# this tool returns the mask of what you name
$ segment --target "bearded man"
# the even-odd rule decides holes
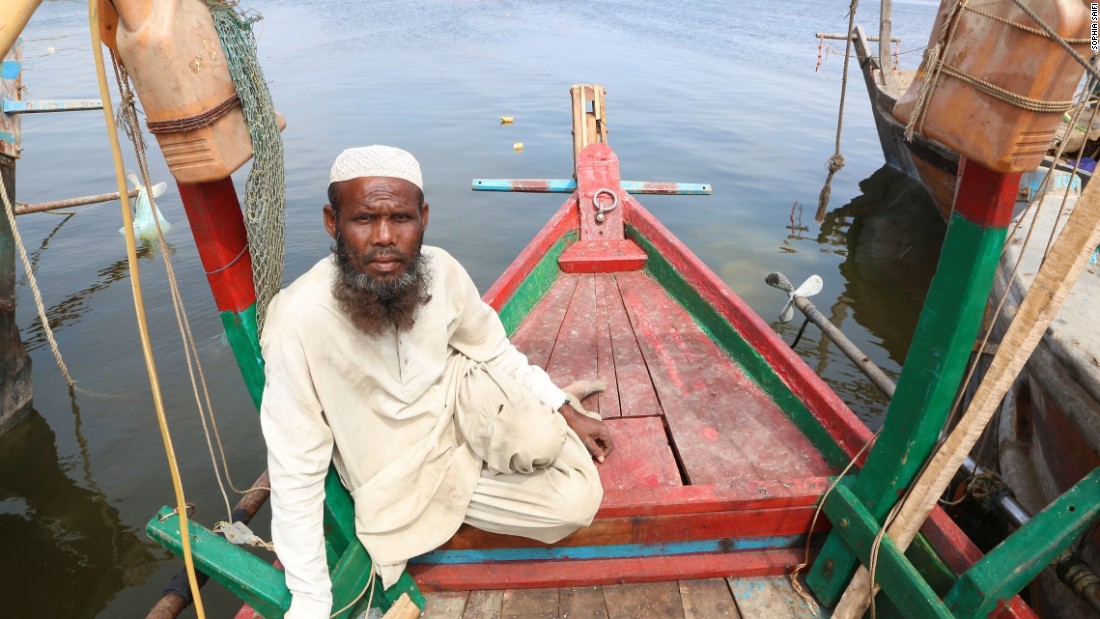
[[[556,387],[542,369],[532,366],[509,342],[497,314],[482,301],[469,275],[452,256],[437,247],[421,246],[429,215],[419,164],[409,153],[390,146],[347,149],[336,158],[331,173],[323,224],[335,243],[332,255],[319,262],[271,301],[262,342],[267,377],[261,413],[272,488],[272,536],[293,599],[287,619],[326,619],[333,608],[323,538],[324,479],[331,462],[354,499],[357,536],[368,551],[386,588],[397,580],[409,559],[447,542],[463,522],[490,532],[521,535],[550,544],[591,522],[603,495],[593,457],[602,462],[613,446],[605,425],[571,407],[570,394]]]

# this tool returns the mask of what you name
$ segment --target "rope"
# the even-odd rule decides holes
[[[70,389],[74,388],[74,382],[62,357],[46,313],[40,290],[35,277],[33,268],[18,230],[14,214],[14,208],[9,198],[6,185],[0,174],[0,196],[2,196],[8,223],[11,230],[14,243],[18,249],[22,264],[35,301],[37,312],[52,353],[60,370]]]
[[[203,406],[195,379],[195,364],[197,364],[206,399],[207,407],[211,405],[195,342],[190,329],[189,321],[174,271],[169,251],[156,212],[155,198],[149,194],[150,203],[154,214],[153,218],[156,235],[165,263],[165,268],[171,294],[173,309],[184,345],[187,367],[201,422],[217,481],[229,519],[232,520],[232,509],[219,472]],[[119,90],[123,95],[123,102],[118,115],[125,121],[126,132],[133,144],[143,184],[147,187],[151,186],[151,180],[149,175],[144,142],[140,137],[141,133],[137,118],[134,93],[127,73],[112,53],[112,61]],[[207,408],[208,412],[213,419],[212,408]]]
[[[375,566],[372,560],[370,575],[367,582],[363,590],[350,602],[340,609],[330,614],[329,619],[333,619],[346,611],[358,602],[369,588],[371,592],[367,604],[368,609],[372,607],[373,602],[374,590],[373,584],[376,578]]]
[[[1071,47],[1069,43],[1043,20],[1031,9],[1023,4],[1021,0],[1012,0],[1021,10],[1038,24],[1042,30],[1048,34],[1050,38],[1065,50],[1077,63],[1081,65],[1092,78],[1100,81],[1100,72],[1094,67],[1084,57]]]
[[[89,0],[89,21],[94,59],[108,137],[110,142],[117,186],[120,196],[132,290],[138,328],[159,427],[164,445],[178,509],[186,505],[183,487],[168,426],[151,344],[143,300],[136,244],[120,145],[108,86],[100,36],[99,0]],[[205,619],[205,613],[196,575],[192,552],[188,518],[180,517],[179,522],[183,557],[198,619]]]
[[[240,104],[240,98],[235,94],[213,108],[188,117],[156,121],[147,121],[147,127],[152,134],[179,133],[201,129],[212,125]]]
[[[986,17],[1018,29],[1022,31],[1053,40],[1057,40],[1045,31],[1018,23],[1003,17],[999,16],[977,9],[967,6],[964,10]],[[1088,44],[1092,41],[1087,38],[1071,38],[1065,40],[1072,45],[1084,45]]]
[[[818,209],[815,214],[815,223],[822,224],[825,214],[831,194],[831,183],[834,176],[844,165],[844,159],[840,151],[844,108],[852,43],[852,34],[854,30],[855,18],[859,0],[852,0],[849,12],[848,36],[846,40],[841,93],[840,97],[834,153],[827,161],[828,174],[824,185],[819,195]]]
[[[848,472],[871,446],[882,432],[882,427],[875,433],[853,457],[845,467],[831,483],[819,501],[808,531],[803,562],[795,566],[790,573],[792,587],[803,600],[814,615],[820,614],[820,607],[814,597],[805,590],[798,578],[800,571],[809,565],[811,536],[828,497]]]
[[[942,67],[941,58],[947,55],[963,10],[966,6],[969,0],[958,0],[950,12],[950,17],[943,22],[937,44],[926,49],[924,55],[924,62],[928,67],[916,100],[913,111],[905,129],[904,136],[907,141],[912,141],[918,125],[922,127],[931,95],[938,84]]]
[[[951,18],[944,21],[938,43],[926,51],[925,60],[928,67],[911,117],[905,131],[905,138],[911,142],[918,123],[922,126],[931,95],[938,83],[942,73],[960,80],[982,92],[1006,103],[1025,110],[1040,113],[1055,113],[1064,112],[1073,107],[1073,101],[1045,101],[1020,95],[968,74],[946,63],[949,48],[962,15],[966,11],[989,18],[1029,33],[1047,38],[1058,44],[1094,78],[1100,79],[1100,73],[1088,61],[1072,48],[1071,44],[1088,44],[1090,39],[1065,38],[1060,35],[1020,0],[1012,0],[1023,12],[1041,27],[1036,29],[968,6],[968,0],[958,0],[952,10]]]
[[[941,69],[943,73],[967,83],[980,91],[1006,103],[1025,110],[1040,113],[1064,113],[1074,106],[1074,100],[1056,101],[1046,101],[1021,95],[995,85],[987,81],[961,71],[943,61]]]
[[[215,476],[230,521],[232,521],[232,510],[225,488],[226,483],[235,493],[243,495],[251,491],[238,488],[232,480],[204,372],[196,341],[191,330],[189,319],[179,287],[165,239],[158,218],[154,217],[156,236],[165,260],[165,268],[177,323],[184,346],[186,363],[200,420]],[[126,120],[126,131],[133,143],[143,184],[148,187],[151,183],[145,152],[145,143],[141,136],[136,110],[134,93],[127,72],[112,53],[112,59],[119,90],[123,95],[123,104],[118,116]],[[213,441],[217,442],[222,467],[220,471],[214,449]],[[156,212],[155,200],[150,196],[152,208]],[[200,398],[199,389],[200,383],[202,394]],[[225,483],[221,480],[224,473]],[[196,384],[196,372],[199,378]],[[213,431],[214,441],[210,437]],[[269,488],[252,488],[256,490]]]

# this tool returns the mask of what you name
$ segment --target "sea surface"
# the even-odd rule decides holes
[[[596,82],[606,87],[609,133],[625,179],[712,183],[713,195],[705,197],[641,197],[642,202],[789,342],[802,324],[776,321],[786,295],[763,284],[766,273],[780,271],[797,284],[816,273],[825,281],[814,303],[893,377],[900,371],[944,232],[924,194],[883,166],[862,76],[851,62],[841,144],[846,166],[834,177],[825,224],[815,224],[814,213],[835,142],[845,52],[843,41],[826,41],[820,68],[818,32],[845,32],[849,3],[837,0],[748,1],[463,1],[241,0],[240,7],[258,13],[259,55],[277,108],[286,118],[286,283],[330,251],[321,216],[330,162],[345,147],[378,143],[402,146],[420,159],[433,215],[426,242],[444,247],[462,262],[485,291],[564,200],[562,195],[473,193],[472,178],[567,178],[572,174],[569,85]],[[77,388],[71,397],[49,350],[26,277],[20,268],[16,315],[34,363],[34,412],[0,441],[0,615],[7,617],[143,617],[181,563],[145,537],[145,522],[174,496],[137,333],[118,202],[22,217],[17,221],[41,288],[46,313]],[[200,352],[233,482],[245,488],[266,466],[258,422],[222,330],[175,187],[155,146],[150,152],[153,180],[170,182],[159,204],[170,224],[169,252]],[[156,361],[183,480],[199,520],[209,525],[224,514],[173,314],[161,250],[145,244],[140,263]],[[103,116],[93,111],[24,116],[17,199],[28,204],[116,190]],[[23,33],[24,79],[27,99],[98,98],[84,2],[46,0]],[[795,349],[868,425],[879,426],[886,402],[864,377],[811,325]],[[937,4],[895,0],[893,20],[902,68],[916,68]],[[237,603],[212,585],[203,590],[209,616],[230,616]],[[857,22],[877,31],[877,4],[860,5]],[[257,533],[267,536],[267,510],[256,518]],[[242,195],[246,172],[233,176]]]

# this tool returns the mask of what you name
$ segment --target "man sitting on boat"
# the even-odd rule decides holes
[[[593,456],[602,462],[613,446],[605,424],[571,407],[587,388],[558,389],[543,370],[533,366],[512,346],[496,313],[482,301],[467,271],[443,249],[421,245],[429,216],[419,163],[407,152],[383,145],[344,150],[332,166],[323,223],[335,242],[332,256],[326,257],[275,297],[270,305],[262,341],[267,376],[261,414],[272,488],[272,537],[293,596],[288,618],[327,618],[333,605],[323,537],[324,480],[331,461],[354,499],[357,533],[387,588],[397,580],[409,559],[446,543],[463,522],[487,531],[524,536],[551,544],[591,522],[603,495]]]

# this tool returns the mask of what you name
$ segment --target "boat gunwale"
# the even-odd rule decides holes
[[[627,239],[640,240],[650,259],[665,262],[675,276],[685,284],[771,368],[774,374],[843,452],[851,457],[872,437],[872,433],[847,406],[746,303],[681,241],[628,193],[625,197],[624,221]],[[520,325],[562,273],[557,267],[557,256],[574,241],[580,225],[575,191],[488,290],[482,298],[499,313],[514,312],[510,332]],[[958,576],[984,555],[940,506],[936,506],[921,529],[938,559]],[[699,503],[691,502],[667,509],[685,509],[681,513],[730,509],[738,500],[733,486],[702,485],[683,486],[703,495]],[[554,277],[539,286],[535,298],[517,299],[516,295],[537,268],[546,268],[553,266]],[[764,504],[795,506],[821,495],[805,495],[794,492],[761,499]],[[631,508],[656,509],[655,504],[642,501],[601,510],[597,517],[614,517],[628,513]],[[1033,611],[1016,595],[1004,609],[1014,617],[1034,617]],[[725,343],[703,323],[698,325],[734,361],[740,363]],[[685,305],[663,280],[654,274],[647,262],[646,272],[655,278],[677,303]],[[661,489],[648,497],[652,501],[675,498],[676,493]],[[773,399],[777,394],[766,385],[760,385],[758,377],[747,371],[748,376]],[[694,321],[699,321],[698,309],[684,305]],[[623,494],[638,499],[638,491]],[[822,478],[815,478],[808,486],[815,486]],[[510,310],[515,302],[523,305]],[[790,416],[790,411],[781,405],[782,410]],[[691,495],[681,493],[680,499]]]

